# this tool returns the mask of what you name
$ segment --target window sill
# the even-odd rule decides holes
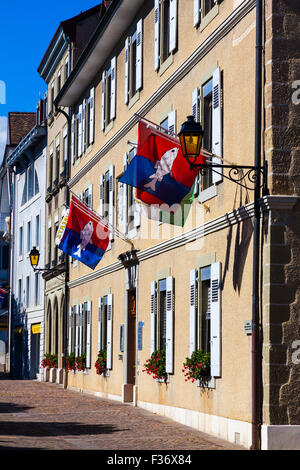
[[[128,109],[131,109],[136,103],[140,98],[140,92],[138,91],[137,90],[134,96],[133,94],[133,96],[129,101],[128,105]]]
[[[114,125],[114,121],[113,119],[110,123],[105,126],[104,133],[105,136],[113,129]]]
[[[162,63],[161,64],[158,72],[159,76],[162,76],[165,71],[173,64],[174,60],[174,58],[173,53]]]
[[[201,387],[200,382],[201,381],[197,380],[197,387],[205,388],[210,389],[215,389],[216,387],[216,382],[215,377],[210,377],[210,378],[206,385],[202,386]]]
[[[202,32],[214,18],[218,15],[219,11],[219,6],[217,3],[205,16],[201,18],[200,26],[199,27],[199,31]]]
[[[215,184],[204,190],[199,192],[198,199],[200,203],[202,203],[210,199],[211,199],[217,195],[217,189],[216,184]]]
[[[170,383],[170,376],[171,375],[167,374],[167,380],[166,380],[162,378],[155,379],[157,383]]]

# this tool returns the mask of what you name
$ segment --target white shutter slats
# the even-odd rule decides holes
[[[69,336],[68,337],[68,353],[71,354],[72,350],[72,312],[73,310],[71,305],[69,308],[69,317],[68,332]]]
[[[197,270],[193,269],[190,272],[190,340],[189,347],[190,355],[196,350],[197,346],[196,336],[197,318]]]
[[[75,321],[75,356],[78,356],[79,350],[79,324],[78,305],[75,305],[74,309]]]
[[[128,232],[127,231],[128,220],[127,203],[127,185],[125,184],[123,184],[123,225],[124,233]],[[126,171],[128,164],[128,157],[126,152],[123,156],[123,168],[124,172]]]
[[[200,118],[200,111],[199,107],[200,101],[200,92],[198,87],[196,87],[192,92],[192,115],[193,115],[196,122],[199,122]],[[199,194],[199,175],[198,173],[196,179],[195,177],[194,196],[195,196]]]
[[[159,4],[159,0],[155,0],[154,7],[154,69],[158,71],[160,58],[159,55],[159,51],[160,49],[159,44],[159,40],[160,20],[160,15],[159,11],[160,9]]]
[[[112,294],[108,294],[107,299],[108,303],[107,308],[107,346],[106,344],[107,350],[107,369],[112,369],[112,325],[113,305],[113,301]]]
[[[79,306],[79,355],[83,354],[82,353],[82,337],[83,319],[83,306],[81,303]]]
[[[176,134],[176,110],[172,110],[168,115],[168,129],[172,134]]]
[[[108,219],[109,217],[109,222],[113,227],[114,225],[114,166],[110,164],[109,171],[109,212]],[[114,241],[114,236],[113,231],[111,231],[110,240],[110,241]]]
[[[72,164],[74,164],[75,160],[75,116],[73,113],[72,117],[71,126],[71,154]]]
[[[156,282],[154,281],[152,282],[151,283],[150,304],[150,354],[152,354],[156,349]]]
[[[89,134],[89,144],[92,144],[94,141],[94,121],[95,107],[94,98],[95,90],[93,86],[90,91],[90,111]]]
[[[114,56],[111,60],[111,94],[110,101],[111,99],[110,114],[110,118],[111,120],[115,118],[116,114],[116,56]]]
[[[87,321],[86,328],[86,336],[87,334],[86,341],[86,368],[90,368],[91,366],[91,313],[92,315],[91,306],[91,300],[86,303],[87,312],[86,313],[86,323]]]
[[[211,343],[211,375],[214,377],[220,377],[221,373],[221,262],[211,264],[211,277],[210,300],[211,329],[210,337]]]
[[[83,153],[86,149],[86,99],[84,99],[82,105],[82,151]]]
[[[221,80],[220,67],[214,70],[213,75],[212,103],[212,153],[222,158],[222,133],[221,110]],[[222,181],[222,169],[218,167],[217,172],[213,171],[213,183],[216,183]],[[213,157],[212,161],[219,165],[223,161],[216,157]]]
[[[101,344],[102,330],[102,297],[99,297],[98,300],[98,335],[97,348],[97,352],[99,352],[103,347],[102,342]]]
[[[124,93],[125,91],[125,104],[127,104],[129,100],[129,38],[127,37],[125,41],[125,79],[124,84],[125,88]]]
[[[169,28],[169,52],[171,53],[176,49],[177,45],[177,0],[170,0],[170,8],[169,13],[170,11]]]
[[[106,77],[106,73],[104,70],[102,73],[102,93],[101,112],[101,130],[104,130],[105,126],[105,97]]]
[[[142,19],[140,19],[137,24],[137,37],[136,42],[137,40],[136,59],[136,91],[137,91],[142,88],[142,59],[143,37],[143,24]]]
[[[100,206],[99,209],[100,216],[104,217],[104,175],[102,174],[100,174],[99,189],[100,196],[99,199]]]
[[[172,276],[166,277],[166,373],[173,373],[174,367],[174,355],[173,350],[174,348],[173,341],[174,331],[173,333],[174,315],[174,280]]]
[[[194,26],[197,26],[199,24],[201,17],[200,15],[201,11],[201,0],[194,0]]]

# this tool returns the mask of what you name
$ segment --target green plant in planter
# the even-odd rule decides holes
[[[106,366],[106,362],[107,358],[106,351],[107,350],[103,349],[98,352],[98,356],[96,361],[95,364],[96,372],[99,376],[100,375],[104,374],[107,367]]]
[[[57,356],[56,354],[46,353],[44,356],[44,358],[41,363],[41,366],[46,369],[49,370],[52,368],[56,368],[58,367]]]
[[[65,364],[65,366],[66,370],[70,371],[71,370],[76,370],[75,353],[73,352],[71,353],[66,355]]]
[[[152,375],[154,379],[162,379],[166,381],[168,376],[166,370],[165,366],[166,368],[165,350],[157,350],[152,353],[150,358],[146,360],[146,362],[144,365],[145,369],[142,371],[147,373],[148,375]]]
[[[75,362],[76,367],[78,371],[82,371],[86,369],[86,354],[84,353],[76,357]]]
[[[201,350],[197,350],[192,353],[191,357],[186,357],[186,361],[184,362],[182,371],[186,377],[185,381],[191,380],[193,382],[198,379],[201,387],[206,386],[210,378],[210,353],[207,353]]]

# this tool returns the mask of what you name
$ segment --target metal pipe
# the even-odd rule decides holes
[[[260,339],[259,291],[260,281],[260,202],[260,185],[261,175],[258,170],[254,193],[254,221],[253,244],[253,275],[252,298],[252,349],[251,353],[252,357],[252,443],[251,450],[260,450],[261,405],[261,362]],[[262,137],[261,133],[262,127],[262,51],[263,47],[262,42],[262,0],[256,0],[256,70],[255,93],[255,167],[261,168],[261,141]]]

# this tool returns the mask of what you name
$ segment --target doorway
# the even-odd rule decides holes
[[[40,324],[36,324],[38,325],[32,325],[31,338],[30,359],[30,378],[37,378],[37,374],[39,374],[40,368]]]
[[[136,288],[128,290],[128,325],[127,348],[127,383],[132,385],[136,385]]]

